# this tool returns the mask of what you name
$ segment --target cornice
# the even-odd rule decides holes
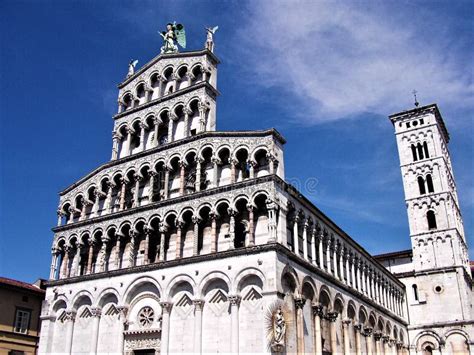
[[[328,280],[336,286],[342,289],[356,297],[363,300],[374,308],[386,314],[389,314],[394,319],[405,325],[408,323],[405,320],[387,309],[379,305],[369,298],[352,288],[346,285],[331,275],[323,271],[314,265],[297,256],[290,250],[277,242],[242,248],[218,252],[217,253],[195,256],[156,263],[109,271],[92,274],[73,277],[66,279],[46,281],[46,286],[49,287],[74,284],[80,282],[102,279],[104,277],[111,278],[122,275],[138,273],[143,273],[156,270],[163,270],[182,265],[197,264],[214,260],[218,260],[232,257],[259,254],[267,252],[275,252],[284,256],[317,275]]]
[[[144,65],[132,75],[116,86],[121,89],[156,63],[162,59],[183,58],[203,55],[207,55],[211,60],[214,64],[219,64],[220,61],[215,54],[210,51],[206,49],[194,51],[187,51],[175,53],[164,54],[160,54],[156,56]]]
[[[112,160],[101,165],[71,185],[58,193],[61,197],[90,178],[104,169],[122,164],[126,162],[132,161],[143,157],[149,155],[164,151],[177,146],[186,144],[207,138],[214,138],[219,137],[223,138],[230,137],[228,138],[253,137],[262,137],[271,135],[277,139],[281,144],[285,144],[286,141],[283,137],[275,128],[258,131],[209,131],[204,132],[162,145],[120,159]]]
[[[212,95],[211,96],[214,100],[221,93],[215,88],[207,81],[202,81],[195,84],[158,98],[156,99],[119,113],[113,116],[114,121],[115,120],[138,112],[149,107],[162,103],[185,94],[199,89],[204,88],[211,91]]]

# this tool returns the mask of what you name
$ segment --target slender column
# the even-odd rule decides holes
[[[62,222],[62,218],[64,215],[64,214],[59,208],[57,211],[58,220],[57,218],[57,226],[61,226]]]
[[[107,247],[109,240],[110,242],[110,237],[107,235],[106,235],[102,237],[102,244],[101,248],[99,252],[98,261],[99,266],[98,271],[101,272],[106,271],[106,259]],[[97,272],[97,267],[96,270]]]
[[[234,159],[232,159],[230,160],[231,172],[231,184],[234,184],[236,181],[236,166],[238,163],[238,161]]]
[[[84,198],[81,199],[82,204],[82,208],[79,220],[84,220],[86,217],[86,209],[89,203],[89,200]]]
[[[331,273],[331,240],[329,236],[327,238],[326,256],[326,264],[327,272],[330,273]]]
[[[343,328],[343,332],[344,350],[344,355],[350,355],[350,348],[349,329],[349,325],[351,324],[351,320],[350,319],[346,319],[342,321]]]
[[[363,334],[366,338],[367,355],[372,355],[373,351],[373,346],[371,337],[372,335],[372,328],[365,328]]]
[[[312,307],[314,319],[315,335],[315,355],[322,355],[322,344],[321,325],[321,319],[323,315],[323,306],[319,304],[314,304]]]
[[[206,106],[201,103],[200,102],[198,106],[199,114],[199,131],[198,133],[204,132],[206,129]]]
[[[303,256],[305,260],[308,260],[308,251],[307,234],[307,230],[309,225],[308,220],[305,220],[303,226]]]
[[[148,196],[148,203],[150,203],[154,202],[154,193],[155,177],[157,176],[157,172],[153,171],[149,171],[149,177]]]
[[[387,335],[383,336],[382,335],[383,350],[383,354],[386,355],[390,355],[389,340],[389,336],[385,336]]]
[[[216,253],[217,251],[217,220],[217,215],[215,212],[211,212],[210,214],[211,224],[211,253]]]
[[[195,307],[194,310],[194,348],[193,350],[194,354],[201,354],[202,352],[202,312],[204,304],[204,300],[196,299],[198,300],[193,300],[193,303]]]
[[[167,81],[167,79],[161,76],[158,77],[159,83],[159,97],[161,97],[165,95],[165,84]]]
[[[185,172],[186,164],[184,161],[180,161],[179,165],[180,167],[180,179],[179,192],[180,196],[183,196],[185,191]]]
[[[132,207],[136,207],[140,206],[139,195],[140,185],[140,181],[141,181],[143,177],[141,175],[137,174],[135,174],[134,177],[135,183],[135,187],[133,199],[133,203]]]
[[[319,268],[323,270],[324,270],[324,260],[323,243],[324,237],[322,232],[321,232],[318,237],[318,241],[319,261]]]
[[[192,111],[187,108],[185,108],[184,111],[184,137],[188,137],[189,135],[189,115],[192,114]]]
[[[338,242],[336,245],[336,241],[334,241],[333,254],[333,262],[334,274],[333,274],[335,278],[339,278],[340,280],[340,276],[338,272],[337,261],[338,251],[340,247]]]
[[[121,184],[120,201],[120,205],[119,210],[122,211],[124,210],[125,206],[126,184],[127,185],[129,181],[127,179],[123,178],[121,180]]]
[[[362,293],[364,293],[363,273],[363,262],[360,258],[359,261],[358,269],[359,275],[359,291]]]
[[[336,321],[338,316],[338,312],[330,312],[326,315],[326,319],[330,322],[330,337],[331,353],[333,354],[337,354],[337,340]]]
[[[89,238],[89,244],[88,257],[88,261],[87,265],[86,274],[91,274],[92,272],[93,254],[94,253],[95,241],[91,238]]]
[[[257,164],[255,164],[257,163],[251,160],[248,161],[249,167],[249,178],[251,179],[255,178],[255,168]]]
[[[169,340],[170,318],[170,313],[172,305],[172,303],[168,302],[159,302],[162,307],[162,320],[161,339],[161,343],[160,354],[167,355],[169,350]]]
[[[119,269],[120,267],[120,254],[121,242],[121,238],[123,235],[119,233],[116,233],[116,244],[115,249],[116,247],[115,254],[115,269]]]
[[[124,335],[125,325],[127,321],[127,319],[128,307],[124,306],[118,306],[117,308],[119,312],[119,322],[120,328],[118,333],[119,339],[119,349],[118,353],[123,355],[124,345]]]
[[[96,354],[97,352],[99,333],[99,328],[101,313],[101,308],[95,307],[90,308],[92,315],[92,329],[91,350],[91,354]]]
[[[267,211],[268,215],[268,220],[269,234],[268,243],[272,243],[277,241],[277,221],[276,223],[277,204],[273,201],[271,199],[267,199],[266,202]]]
[[[177,229],[176,243],[176,247],[175,258],[178,259],[182,257],[182,252],[181,254],[182,246],[182,231],[183,225],[184,225],[182,221],[177,221],[176,225]]]
[[[354,254],[351,254],[349,262],[350,262],[351,266],[350,270],[351,272],[351,284],[352,288],[356,288],[356,278],[355,274],[356,266],[356,259]]]
[[[132,267],[135,266],[135,262],[136,250],[135,252],[136,244],[136,238],[138,233],[134,230],[132,228],[129,232],[130,239],[130,243],[128,259],[129,263],[128,262],[128,267]]]
[[[150,237],[152,233],[152,229],[149,227],[145,227],[144,230],[145,237],[144,250],[143,265],[149,264],[149,251]]]
[[[113,132],[113,136],[112,137],[113,143],[111,160],[116,160],[118,157],[118,145],[119,141],[122,137],[121,135],[116,133],[117,132]]]
[[[235,238],[235,219],[236,211],[231,208],[228,208],[228,212],[230,219],[229,224],[230,244],[229,249],[234,249],[235,245],[234,246]]]
[[[174,114],[169,114],[169,118],[168,133],[168,143],[171,143],[173,140],[173,132],[174,122],[176,115]]]
[[[72,349],[73,335],[74,327],[76,312],[72,310],[67,310],[66,313],[64,320],[66,324],[66,331],[65,346],[65,350],[66,354],[72,354]]]
[[[165,241],[166,237],[167,227],[164,223],[160,223],[159,231],[160,233],[160,237],[159,256],[159,261],[161,262],[165,260]]]
[[[370,281],[370,289],[371,297],[374,301],[375,300],[375,296],[374,279],[374,274],[373,270],[370,270],[370,275],[369,273]]]
[[[198,192],[199,192],[201,187],[201,170],[202,166],[201,165],[203,161],[201,158],[196,158],[196,172],[195,191]]]
[[[68,246],[66,246],[64,250],[64,257],[62,261],[61,279],[62,278],[67,278],[68,276],[69,263],[69,259],[70,247]]]
[[[152,146],[154,147],[158,146],[159,130],[159,125],[163,123],[162,122],[161,119],[157,118],[154,121],[154,133],[153,137]]]
[[[312,260],[311,260],[313,265],[317,265],[316,258],[316,232],[315,228],[312,228],[311,235],[311,252]]]
[[[254,246],[255,244],[255,239],[254,220],[254,206],[250,204],[247,205],[247,206],[249,218],[249,239],[248,246]]]
[[[125,153],[124,156],[129,156],[131,153],[131,146],[132,134],[134,133],[133,129],[128,127],[126,130],[127,134],[126,145]]]
[[[149,126],[143,123],[141,123],[140,126],[140,149],[141,151],[145,151],[146,147],[145,136],[145,130],[150,128],[149,127]]]
[[[199,217],[195,216],[192,217],[192,222],[194,225],[193,247],[193,255],[195,256],[199,255],[199,224],[200,220]]]
[[[360,279],[359,260],[356,255],[354,255],[353,260],[353,269],[355,273],[355,277],[354,280],[355,284],[355,288],[360,292]]]
[[[346,279],[347,279],[346,283],[349,287],[351,285],[351,281],[350,264],[350,259],[351,255],[348,248],[346,248],[345,251],[345,255],[346,273]]]
[[[382,334],[380,332],[376,332],[375,334],[374,332],[375,346],[375,351],[376,355],[381,355],[381,340]]]
[[[113,211],[112,197],[113,189],[116,185],[114,183],[110,182],[108,182],[107,185],[107,194],[106,199],[104,205],[104,211],[106,211],[106,213],[112,213]],[[104,214],[104,212],[101,213]]]
[[[269,171],[270,175],[273,175],[275,172],[275,162],[276,158],[271,154],[269,152],[266,156],[268,160],[269,164]]]
[[[304,328],[303,309],[306,299],[302,298],[295,298],[296,317],[297,339],[297,354],[303,354],[305,353],[304,334]]]
[[[339,250],[339,277],[341,281],[344,281],[344,261],[345,249],[341,246]]]
[[[164,199],[168,199],[169,191],[169,180],[170,168],[166,166],[164,170],[165,170],[164,187]]]
[[[218,165],[220,161],[217,157],[213,157],[211,160],[211,161],[213,165],[213,174],[212,187],[218,187]]]
[[[293,241],[294,253],[298,255],[299,255],[299,244],[298,227],[298,223],[300,218],[297,214],[294,218],[293,223],[294,221],[293,228]]]
[[[231,354],[238,354],[239,350],[239,311],[240,297],[235,295],[231,295],[228,297],[231,307]]]
[[[361,333],[362,326],[360,324],[356,324],[355,326],[354,324],[355,340],[356,355],[361,355]]]
[[[51,280],[55,279],[56,269],[58,257],[59,250],[55,247],[54,247],[51,249],[52,253],[52,260],[50,270],[50,275],[49,279]]]
[[[99,205],[100,201],[100,197],[103,196],[103,193],[97,189],[94,192],[94,202],[91,213],[91,218],[94,217],[98,216]]]

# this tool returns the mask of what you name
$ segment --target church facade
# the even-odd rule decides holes
[[[442,349],[429,338],[430,349],[413,339],[424,332],[427,324],[414,328],[426,315],[443,311],[447,302],[454,308],[448,291],[437,304],[426,302],[414,310],[412,296],[412,278],[418,278],[420,300],[427,283],[439,284],[445,291],[465,282],[460,306],[450,312],[466,314],[464,318],[450,321],[450,332],[442,333],[446,340],[454,336],[453,348],[465,353],[472,349],[472,281],[466,267],[467,253],[453,177],[443,174],[450,166],[446,145],[426,148],[439,157],[440,174],[432,177],[436,207],[432,207],[430,192],[421,198],[408,196],[410,224],[414,249],[407,266],[399,262],[392,271],[393,256],[372,256],[291,185],[285,182],[284,139],[276,130],[223,132],[216,130],[217,69],[219,62],[211,46],[203,50],[160,54],[119,84],[118,112],[114,117],[112,156],[110,160],[61,192],[57,225],[54,230],[50,278],[42,311],[40,353],[107,353],[120,354],[230,353],[403,354]],[[398,134],[407,120],[424,119],[435,145],[443,142],[444,124],[435,105],[390,117]],[[417,150],[418,138],[406,141],[401,134],[398,139],[406,192],[415,189],[411,179],[417,168],[428,171],[422,159],[404,166],[412,140]],[[440,254],[446,244],[434,249],[424,244],[435,230],[425,231],[422,226],[423,215],[433,210],[436,215],[436,236],[452,247],[453,258]],[[426,321],[430,324],[438,322],[439,313]]]

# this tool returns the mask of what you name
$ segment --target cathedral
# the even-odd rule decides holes
[[[285,179],[284,150],[285,140],[275,128],[261,131],[220,131],[216,130],[217,69],[219,60],[214,53],[213,34],[217,28],[209,29],[204,49],[179,52],[177,46],[184,31],[179,25],[168,24],[161,53],[137,70],[133,61],[126,78],[118,87],[118,112],[114,117],[111,159],[60,192],[57,226],[53,228],[52,259],[43,310],[39,354],[171,354],[180,353],[371,354],[467,354],[474,351],[474,326],[472,304],[472,281],[463,226],[448,149],[449,135],[436,104],[404,111],[390,116],[398,146],[412,245],[412,250],[372,256]]]

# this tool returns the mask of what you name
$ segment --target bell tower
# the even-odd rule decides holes
[[[469,267],[468,252],[461,214],[448,146],[450,138],[439,109],[435,103],[394,114],[389,117],[394,127],[398,149],[408,217],[412,251],[413,278],[407,288],[413,288],[413,302],[420,305],[428,303],[432,307],[436,302],[441,308],[447,304],[458,304],[447,317],[455,319],[470,319],[471,276]],[[439,312],[438,316],[432,314],[431,322],[447,320],[445,312]],[[422,309],[416,308],[420,315],[420,320],[423,319]],[[433,319],[439,317],[445,319]]]

